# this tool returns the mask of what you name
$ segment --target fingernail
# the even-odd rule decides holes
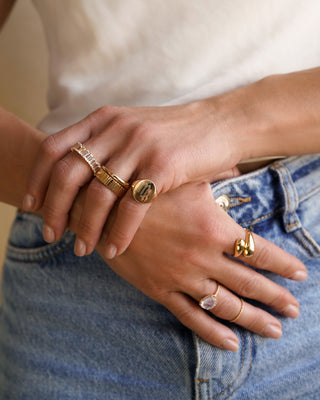
[[[300,313],[298,307],[294,305],[289,305],[289,306],[282,310],[283,315],[288,316],[286,317],[292,318],[294,319],[298,317]]]
[[[223,342],[221,347],[226,350],[229,350],[234,352],[238,350],[239,346],[237,342],[235,340],[231,339],[225,339]]]
[[[23,209],[27,211],[32,211],[35,205],[35,198],[30,194],[26,194],[24,197],[22,205]]]
[[[272,338],[277,339],[281,337],[282,335],[282,329],[278,325],[270,324],[263,329],[262,334],[263,336]]]
[[[305,271],[298,271],[294,273],[291,278],[292,280],[301,281],[305,280],[308,276],[307,272]]]
[[[52,228],[45,224],[43,227],[43,236],[45,241],[49,243],[50,243],[55,241],[55,234]]]
[[[115,256],[117,252],[117,249],[115,245],[111,243],[106,246],[105,254],[106,258],[111,259],[113,259]]]
[[[82,257],[82,256],[86,255],[86,245],[84,241],[82,239],[78,238],[77,238],[75,242],[74,251],[75,255]]]

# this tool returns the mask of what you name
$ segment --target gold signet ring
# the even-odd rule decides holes
[[[247,229],[245,229],[246,233],[246,237],[245,240],[241,239],[237,239],[235,242],[234,248],[234,252],[233,257],[239,257],[241,254],[245,257],[249,257],[253,255],[255,250],[255,246],[253,236],[251,232]]]
[[[146,179],[141,179],[143,180],[135,180],[131,186],[133,198],[138,202],[141,203],[148,203],[155,199],[157,195],[156,187],[155,183],[150,180]]]

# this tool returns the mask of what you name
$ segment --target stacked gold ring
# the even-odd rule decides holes
[[[95,158],[93,155],[82,143],[78,142],[70,150],[80,156],[89,166],[93,172],[94,176],[105,186],[119,197],[124,196],[131,186],[133,198],[140,203],[148,203],[155,199],[157,195],[156,185],[150,179],[143,179],[137,180],[131,184],[123,180],[106,167],[101,165]]]
[[[71,149],[71,151],[75,153],[81,157],[89,166],[93,172],[95,174],[101,167],[100,163],[98,162],[92,154],[84,145],[79,142],[78,141]]]
[[[107,168],[103,166],[95,173],[95,177],[110,190],[114,193],[119,197],[123,197],[130,187],[130,184],[124,181],[116,175],[107,169]]]
[[[103,166],[97,161],[93,155],[82,143],[78,142],[70,150],[75,153],[81,157],[89,166],[93,172],[94,175],[98,180],[119,197],[122,197],[127,191],[130,187],[130,184],[126,182],[119,177]]]

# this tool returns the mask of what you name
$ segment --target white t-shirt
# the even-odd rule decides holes
[[[314,67],[320,65],[320,2],[315,0],[33,0],[43,22],[50,54],[50,85],[48,94],[50,113],[39,127],[50,134],[79,120],[95,109],[105,104],[138,106],[177,104],[207,97],[224,92],[274,73],[282,73]]]

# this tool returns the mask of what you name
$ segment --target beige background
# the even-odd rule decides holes
[[[45,96],[47,84],[47,56],[45,43],[41,23],[37,14],[29,0],[18,0],[13,10],[0,35],[0,106],[11,111],[31,124],[36,125],[42,118],[46,111],[46,107]],[[0,202],[0,267],[2,264],[10,225],[15,213],[15,209]]]

